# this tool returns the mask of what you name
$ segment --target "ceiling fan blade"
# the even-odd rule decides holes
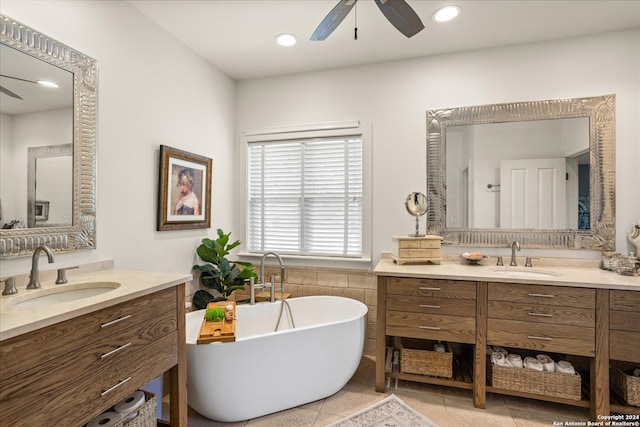
[[[425,28],[421,20],[414,10],[403,0],[374,0],[382,12],[392,25],[407,37],[409,38],[421,31],[421,30]]]
[[[11,97],[23,100],[23,98],[11,91],[2,86],[0,86],[0,92],[1,92]]]
[[[309,40],[316,41],[321,41],[326,39],[339,25],[349,13],[357,1],[358,0],[340,0],[340,1],[323,20],[311,36]]]

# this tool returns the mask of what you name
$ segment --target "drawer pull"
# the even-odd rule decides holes
[[[531,339],[544,340],[548,341],[552,341],[553,339],[551,337],[547,337],[535,336],[529,335],[528,338]]]
[[[126,348],[130,346],[131,344],[131,342],[127,343],[127,344],[120,346],[113,350],[103,354],[99,357],[102,359],[104,359]]]
[[[529,293],[528,296],[535,297],[553,298],[554,296],[555,295],[547,294]]]
[[[438,287],[420,287],[419,290],[434,291],[439,291],[442,290]]]
[[[420,329],[436,330],[440,330],[441,329],[440,327],[426,326],[419,326]]]
[[[101,328],[105,328],[113,325],[120,322],[125,320],[131,318],[131,315],[127,315],[108,322],[104,323],[100,325]]]
[[[540,313],[530,312],[527,314],[530,316],[548,317],[553,317],[553,314]]]
[[[105,390],[101,393],[101,397],[111,392],[117,388],[121,386],[130,380],[131,380],[132,377],[131,376],[127,378],[123,380],[122,380],[112,387],[106,390]]]
[[[438,305],[432,305],[424,304],[420,304],[419,307],[424,308],[431,308],[438,309],[441,307]]]

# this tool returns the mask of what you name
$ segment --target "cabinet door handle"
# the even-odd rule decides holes
[[[442,328],[438,327],[428,326],[422,326],[422,325],[418,327],[421,329],[435,330],[439,330]]]
[[[113,325],[120,322],[125,320],[131,318],[131,315],[127,315],[108,322],[104,323],[100,325],[101,328],[105,328]]]
[[[113,350],[103,354],[99,357],[102,359],[104,359],[126,348],[130,346],[131,344],[131,342],[127,343],[127,344],[120,346]]]
[[[441,306],[437,305],[421,304],[420,303],[419,307],[424,308],[430,308],[439,309],[440,307]]]
[[[547,337],[535,336],[529,335],[528,338],[531,339],[544,340],[548,341],[552,341],[554,339],[550,337]]]
[[[535,297],[553,298],[554,296],[555,295],[547,294],[529,293],[528,296]]]
[[[420,287],[419,290],[437,291],[440,291],[440,288],[438,287]]]
[[[553,317],[553,314],[540,313],[530,312],[527,314],[530,316],[548,317]]]
[[[123,380],[122,380],[115,385],[108,389],[103,391],[100,396],[104,396],[109,393],[126,383],[127,381],[131,380],[132,377],[131,376],[127,378]]]

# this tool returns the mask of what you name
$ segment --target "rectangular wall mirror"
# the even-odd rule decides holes
[[[445,244],[487,247],[503,247],[515,240],[530,248],[614,250],[615,242],[615,95],[597,97],[501,104],[431,110],[427,112],[427,153],[429,210],[427,214],[429,233],[444,236]]]
[[[8,17],[0,15],[0,160],[1,164],[0,197],[0,259],[30,255],[36,246],[47,245],[56,253],[95,247],[96,174],[97,65],[95,60]]]

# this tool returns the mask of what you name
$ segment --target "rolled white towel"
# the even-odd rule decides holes
[[[561,360],[556,363],[555,370],[556,372],[568,374],[575,374],[575,370],[571,363],[567,361]]]
[[[640,377],[640,368],[635,368],[633,374],[636,377]]]
[[[536,358],[530,357],[526,357],[524,360],[524,367],[530,369],[532,369],[538,371],[543,371],[544,367],[542,363]]]
[[[504,354],[500,352],[495,352],[495,351],[491,354],[491,358],[492,364],[502,366],[508,366],[506,358]]]
[[[509,354],[507,357],[507,365],[515,368],[523,368],[523,364],[521,356],[517,354]]]
[[[543,364],[543,366],[545,371],[554,372],[555,370],[555,364],[554,362],[548,355],[544,354],[540,354],[535,357]]]

